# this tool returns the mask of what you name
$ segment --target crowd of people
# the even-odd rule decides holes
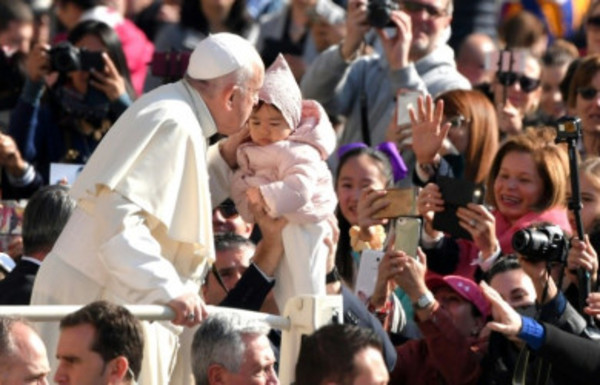
[[[207,314],[206,304],[282,315],[290,298],[303,295],[340,295],[343,303],[342,324],[333,323],[303,337],[293,376],[296,384],[506,384],[511,383],[590,384],[600,372],[600,298],[597,251],[600,239],[600,1],[322,0],[0,0],[0,183],[2,200],[28,200],[22,215],[9,218],[21,234],[9,234],[0,264],[0,385],[25,383],[182,385],[277,384],[281,333],[261,321],[245,320],[235,313]],[[2,305],[83,305],[59,322],[35,323],[2,315]],[[138,321],[124,306],[134,304],[161,304],[173,309],[173,321]]]

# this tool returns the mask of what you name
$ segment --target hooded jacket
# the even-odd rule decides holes
[[[239,147],[237,156],[239,168],[235,173],[232,182],[232,197],[239,212],[246,221],[253,222],[253,217],[248,208],[248,202],[245,191],[250,187],[259,187],[266,204],[268,213],[273,217],[285,216],[291,223],[313,223],[323,220],[334,211],[337,201],[333,186],[331,173],[328,168],[325,161],[335,148],[335,133],[323,108],[316,101],[303,101],[300,121],[298,126],[287,139],[264,146],[248,143]]]

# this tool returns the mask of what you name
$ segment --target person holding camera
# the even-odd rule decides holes
[[[68,37],[69,44],[61,44],[52,48],[42,45],[35,46],[27,60],[27,79],[19,101],[13,112],[9,132],[16,143],[21,156],[28,163],[22,164],[21,174],[9,175],[9,184],[16,186],[30,185],[38,173],[45,183],[49,183],[50,163],[85,163],[110,127],[132,102],[134,93],[129,80],[129,74],[118,37],[111,27],[96,21],[85,21],[72,30]],[[50,79],[56,80],[49,86]]]
[[[520,314],[507,303],[496,290],[482,281],[481,289],[491,304],[494,321],[488,323],[487,327],[493,331],[490,340],[490,352],[484,361],[482,384],[501,384],[508,383],[515,378],[522,379],[522,383],[540,383],[535,380],[550,381],[541,383],[564,384],[588,384],[600,374],[600,344],[581,335],[586,321],[577,318],[576,312],[565,308],[565,312],[544,315],[544,310],[548,305],[542,305],[541,316],[537,320]],[[538,272],[532,278],[537,278],[536,290],[543,281],[538,278],[545,277],[548,284],[547,303],[556,302],[555,309],[559,309],[566,302],[548,275],[544,273],[545,263],[531,264],[526,261],[523,265],[528,274]],[[493,354],[500,352],[508,353],[507,346],[513,351],[512,363],[506,361],[507,356],[501,357]],[[520,361],[528,358],[528,363],[521,369],[515,369]],[[497,343],[502,340],[506,348],[498,348]],[[491,361],[496,365],[486,366]],[[493,360],[506,360],[501,363]],[[502,334],[504,339],[498,338]],[[521,349],[518,353],[517,346]],[[525,268],[526,263],[530,266]]]
[[[584,234],[584,239],[579,239],[576,233],[570,241],[570,245],[565,272],[568,281],[563,285],[565,293],[570,302],[577,307],[579,303],[580,284],[577,274],[577,269],[582,269],[590,274],[590,291],[587,307],[581,310],[585,313],[593,316],[596,320],[600,320],[600,293],[598,293],[598,268],[599,262],[597,253],[600,247],[600,157],[594,156],[588,158],[579,165],[579,186],[582,206],[580,216]],[[573,210],[569,210],[568,215],[572,230],[577,228],[577,222]],[[572,197],[571,188],[567,193],[567,201],[571,201]]]
[[[552,266],[564,267],[567,251],[567,239],[561,229],[554,225],[546,224],[537,224],[519,231],[513,237],[518,265],[530,280],[535,291],[535,304],[521,303],[518,309],[516,302],[513,306],[523,319],[519,337],[529,344],[533,337],[540,337],[541,323],[547,323],[560,330],[580,336],[588,336],[584,319],[569,302],[552,277]],[[512,378],[526,378],[526,383],[539,383],[540,379],[550,378],[551,384],[570,384],[569,379],[553,366],[550,369],[546,358],[536,352],[539,346],[534,343],[527,349],[511,335],[506,338],[500,334],[502,330],[491,327],[494,332],[490,336],[488,352],[482,363],[483,369],[482,384],[508,384]],[[491,268],[487,277],[489,284],[496,287],[498,292],[505,292],[510,281],[500,284],[492,275],[499,265],[505,264],[513,256],[502,256]],[[513,279],[513,290],[520,290],[518,280]],[[484,292],[494,290],[490,287],[483,286]],[[499,315],[494,311],[494,319]]]
[[[471,89],[470,83],[456,70],[453,51],[445,42],[449,33],[449,25],[452,18],[453,0],[400,0],[398,10],[394,1],[372,0],[353,0],[348,3],[346,24],[347,28],[346,38],[339,44],[324,51],[313,61],[302,80],[301,86],[304,97],[319,100],[330,115],[342,115],[347,117],[346,126],[338,143],[343,144],[360,141],[376,144],[385,141],[385,134],[394,110],[396,93],[402,89],[423,91],[435,95],[451,89]],[[364,41],[373,25],[379,37],[376,48],[382,50],[381,55],[361,56]],[[366,130],[370,138],[363,137]]]

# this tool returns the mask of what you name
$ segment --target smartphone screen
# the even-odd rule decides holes
[[[417,101],[421,93],[418,91],[408,91],[397,94],[396,104],[397,120],[397,125],[401,126],[406,125],[411,123],[410,117],[408,111],[409,107],[413,106],[412,107],[415,111],[417,107]]]
[[[396,219],[395,226],[395,238],[394,249],[405,252],[406,254],[415,258],[417,257],[417,249],[419,245],[421,236],[422,221],[420,218],[412,217],[400,217]]]

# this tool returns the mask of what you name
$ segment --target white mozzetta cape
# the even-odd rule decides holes
[[[72,188],[72,194],[78,201],[93,198],[104,187],[113,190],[138,206],[165,226],[167,235],[172,240],[194,245],[194,254],[200,258],[214,259],[214,253],[211,217],[211,205],[207,164],[207,138],[216,133],[216,126],[206,106],[198,94],[184,80],[176,83],[165,85],[142,97],[121,115],[97,148]],[[216,160],[224,163],[220,158]]]

